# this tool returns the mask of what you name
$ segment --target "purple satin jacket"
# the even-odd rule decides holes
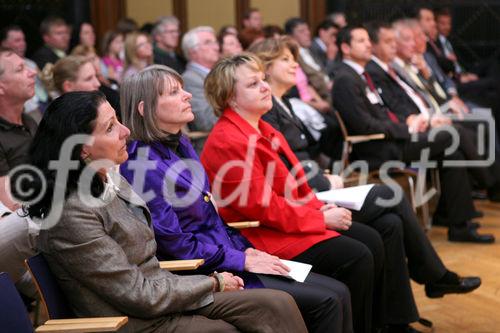
[[[229,227],[222,221],[210,199],[209,181],[196,153],[186,136],[181,136],[177,154],[161,142],[156,142],[149,144],[139,141],[132,141],[128,146],[129,160],[120,166],[120,172],[126,178],[133,188],[145,201],[151,213],[157,246],[157,255],[161,260],[172,259],[186,259],[203,258],[206,263],[196,272],[208,274],[216,270],[233,272],[244,279],[246,288],[263,286],[254,274],[243,272],[245,259],[244,249],[254,246],[236,230]]]

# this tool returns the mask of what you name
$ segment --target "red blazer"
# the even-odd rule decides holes
[[[226,109],[212,130],[204,146],[201,159],[212,185],[212,191],[220,207],[219,212],[226,222],[249,220],[260,220],[261,226],[257,228],[242,229],[242,233],[248,238],[257,249],[273,254],[285,259],[291,259],[317,243],[330,238],[340,236],[337,232],[325,228],[323,213],[319,209],[323,204],[317,199],[305,180],[305,173],[282,134],[264,121],[259,120],[260,135],[250,124],[231,109]],[[295,178],[279,155],[286,158],[295,168]]]

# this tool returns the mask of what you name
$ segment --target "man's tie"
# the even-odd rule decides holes
[[[381,102],[383,103],[381,98],[373,82],[371,77],[368,72],[364,71],[362,75],[364,77],[368,87],[372,93],[374,93]],[[399,123],[399,120],[395,114],[386,107],[387,106],[382,105],[383,107],[386,111],[390,120],[394,123]]]
[[[430,107],[429,103],[426,100],[421,94],[420,92],[414,89],[410,86],[406,84],[407,88],[402,85],[404,84],[397,74],[393,67],[390,65],[388,65],[388,73],[391,78],[399,84],[402,88],[402,89],[406,91],[408,89],[420,100],[425,107],[429,109]]]

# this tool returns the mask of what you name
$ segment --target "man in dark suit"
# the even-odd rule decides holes
[[[70,37],[69,27],[63,19],[59,17],[47,17],[40,23],[40,33],[45,44],[33,54],[32,59],[37,65],[40,70],[43,70],[45,64],[50,63],[54,64],[58,59],[65,57],[69,45]]]
[[[456,151],[451,154],[445,155],[445,150],[453,142],[449,133],[440,130],[432,142],[430,141],[428,127],[435,128],[451,124],[446,118],[438,117],[429,122],[426,116],[422,114],[412,114],[405,118],[397,115],[387,107],[376,88],[370,75],[365,71],[365,67],[372,57],[370,40],[367,31],[362,27],[342,29],[338,36],[337,44],[344,63],[338,69],[332,94],[335,108],[339,111],[346,125],[350,135],[361,135],[383,133],[387,136],[385,140],[356,144],[353,150],[353,157],[360,160],[366,160],[371,169],[377,168],[389,160],[400,160],[406,163],[420,160],[423,149],[429,150],[429,157],[430,161],[457,160],[463,160],[464,156],[460,151]],[[470,221],[475,211],[471,196],[471,191],[466,170],[462,168],[445,168],[438,163],[442,188],[442,192],[438,206],[438,212],[448,217],[450,224],[448,235],[449,240],[486,243],[491,243],[495,238],[491,235],[480,235],[471,225]]]
[[[338,51],[336,45],[336,35],[341,28],[329,20],[324,20],[316,27],[316,36],[313,40],[309,49],[313,57],[316,61],[330,77],[333,77],[334,63],[335,58]]]

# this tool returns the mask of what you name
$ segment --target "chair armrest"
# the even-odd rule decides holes
[[[381,140],[385,138],[385,134],[381,133],[377,133],[379,134],[361,135],[348,136],[344,139],[347,141],[353,144],[375,140]]]
[[[120,317],[104,317],[86,318],[64,319],[49,320],[43,325],[38,327],[34,332],[59,332],[79,333],[94,332],[115,332],[128,322],[128,317],[124,316]]]
[[[209,132],[199,131],[190,131],[186,133],[188,137],[189,138],[193,140],[194,140],[207,137],[209,134]]]
[[[166,269],[170,271],[194,270],[198,268],[203,264],[204,264],[204,259],[194,259],[190,260],[178,260],[160,261],[160,268],[162,269]]]
[[[258,227],[260,226],[260,222],[258,221],[244,221],[240,222],[235,222],[227,223],[227,225],[233,228],[238,229],[243,229],[247,228]]]

